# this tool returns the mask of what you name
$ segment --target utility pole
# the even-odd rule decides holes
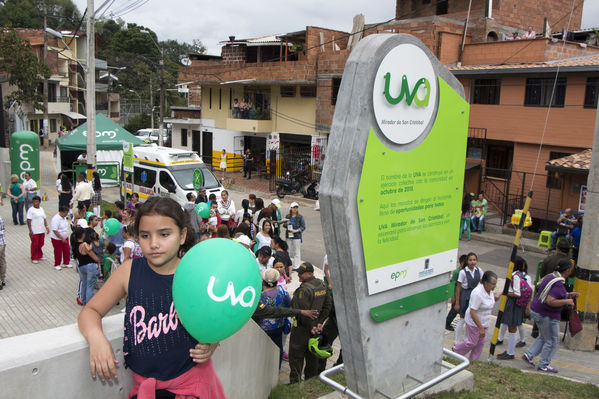
[[[599,112],[596,112],[596,118],[591,163],[587,184],[588,189],[585,206],[583,227],[579,251],[578,264],[576,270],[574,290],[581,294],[577,299],[577,307],[582,323],[583,330],[573,337],[567,336],[567,346],[571,349],[587,351],[594,351],[597,337],[597,323],[599,311],[599,258],[596,254],[596,248],[599,248],[599,227],[597,223],[599,216]]]
[[[95,84],[95,23],[94,0],[87,0],[87,24],[86,28],[87,32],[87,63],[86,86],[87,132],[86,142],[87,156],[87,174],[88,180],[91,180],[96,163],[96,113]]]
[[[154,111],[153,100],[153,94],[152,79],[150,78],[149,86],[150,90],[150,100],[151,126],[152,131],[154,128],[154,120],[153,115]]]
[[[47,140],[49,136],[48,121],[49,118],[48,113],[48,93],[49,95],[48,79],[44,76],[43,83],[43,101],[44,110],[42,126],[42,134],[43,140]],[[44,40],[43,49],[43,61],[46,66],[48,66],[48,35],[46,31],[47,25],[47,10],[46,3],[44,0],[43,9]]]
[[[159,128],[159,145],[162,146],[164,145],[163,139],[164,123],[163,121],[164,117],[165,98],[164,75],[164,50],[159,47],[161,55],[160,66],[160,105]]]

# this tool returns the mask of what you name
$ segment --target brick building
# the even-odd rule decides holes
[[[559,175],[545,171],[545,162],[584,150],[592,145],[593,124],[596,112],[599,71],[599,50],[593,30],[580,31],[583,1],[560,0],[498,1],[473,0],[469,19],[465,24],[469,0],[428,1],[424,0],[396,1],[396,20],[379,24],[366,24],[362,32],[364,36],[377,33],[407,33],[418,37],[462,82],[471,106],[466,191],[485,190],[492,205],[503,218],[520,206],[535,174],[533,209],[533,220],[555,220],[561,206],[562,190],[580,187],[563,187]],[[309,142],[319,138],[326,144],[344,65],[356,37],[343,32],[308,26],[304,31],[266,38],[224,41],[221,57],[193,60],[191,66],[181,70],[179,80],[201,89],[201,97],[196,97],[193,104],[201,108],[201,119],[194,137],[201,137],[203,131],[214,132],[213,138],[231,136],[230,146],[236,154],[257,143],[266,149],[277,148],[284,157],[287,145],[308,147]],[[233,117],[233,100],[254,93],[263,93],[269,112],[265,120],[241,120]],[[502,40],[516,31],[522,36],[530,26],[536,33],[533,40]],[[265,145],[265,136],[280,136],[280,144]],[[559,72],[554,98],[549,108],[553,80]],[[536,159],[547,118],[548,122],[538,163]],[[562,29],[574,30],[563,40]]]

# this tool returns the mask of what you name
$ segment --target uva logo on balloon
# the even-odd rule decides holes
[[[245,287],[239,294],[238,296],[235,296],[235,292],[234,283],[230,281],[228,282],[227,289],[224,295],[220,296],[216,296],[214,293],[214,287],[215,277],[211,276],[207,289],[208,294],[211,299],[217,302],[223,302],[230,298],[232,306],[236,306],[238,303],[244,307],[251,307],[254,303],[256,293],[253,287],[249,286]],[[244,296],[247,292],[251,293],[251,301],[244,301]]]

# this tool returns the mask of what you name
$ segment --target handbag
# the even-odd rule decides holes
[[[582,330],[582,326],[580,318],[578,313],[576,309],[576,299],[574,299],[574,306],[570,309],[569,320],[568,322],[569,324],[570,333],[572,337]]]

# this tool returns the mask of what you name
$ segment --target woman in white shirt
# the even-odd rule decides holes
[[[472,291],[465,319],[467,339],[451,348],[457,354],[465,355],[470,352],[469,360],[478,360],[482,352],[490,322],[490,318],[495,302],[500,296],[500,294],[494,295],[494,291],[497,281],[497,275],[491,271],[486,271],[481,278],[481,283]]]
[[[241,203],[242,209],[240,209],[236,211],[234,220],[235,222],[235,226],[239,226],[243,221],[244,215],[249,215],[247,216],[252,217],[252,212],[250,208],[250,204],[248,199],[243,199]]]
[[[258,249],[268,246],[269,247],[271,246],[272,232],[273,231],[271,222],[267,219],[265,219],[262,224],[262,230],[256,234],[255,240],[258,244]]]
[[[26,172],[24,174],[24,180],[22,184],[25,191],[25,211],[27,212],[32,205],[32,201],[33,197],[37,196],[37,185],[35,181],[31,177],[30,173]]]

